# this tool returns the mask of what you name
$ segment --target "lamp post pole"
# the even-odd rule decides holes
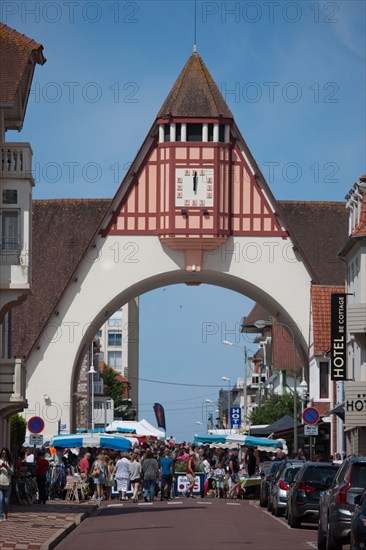
[[[228,345],[236,347],[244,351],[243,380],[243,410],[242,427],[244,427],[246,419],[247,419],[247,369],[248,351],[246,346],[242,346],[234,343],[228,340],[224,340],[221,342],[227,345]]]
[[[88,372],[91,376],[91,417],[92,435],[94,431],[94,374],[96,374],[96,370],[94,369],[93,360],[93,342],[91,345],[91,352],[90,367]]]
[[[228,425],[229,433],[231,433],[231,404],[230,387],[230,383],[231,379],[229,377],[223,376],[222,379],[223,380],[228,382]]]
[[[293,427],[294,435],[294,441],[293,448],[294,452],[297,452],[298,446],[298,437],[297,414],[297,393],[296,370],[296,349],[294,332],[290,326],[284,323],[280,322],[276,320],[276,324],[284,326],[288,330],[291,335],[293,347],[293,366],[294,388],[294,405],[293,409],[294,423]],[[266,326],[273,326],[272,321],[259,320],[253,324],[258,328],[262,328],[262,329]]]

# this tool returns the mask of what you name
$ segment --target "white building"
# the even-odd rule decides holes
[[[5,141],[5,131],[10,130],[22,130],[32,80],[36,63],[44,65],[43,46],[3,24],[0,24],[0,62],[2,70],[2,76],[0,84],[0,389],[0,446],[10,446],[9,419],[12,414],[22,411],[27,404],[25,396],[25,365],[23,359],[14,357],[12,349],[12,333],[11,318],[12,308],[25,301],[32,290],[31,231],[32,226],[31,215],[32,189],[34,182],[32,175],[32,150],[29,143]]]
[[[347,380],[344,384],[345,404],[344,403],[345,416],[346,453],[366,455],[366,304],[366,175],[363,175],[346,196],[349,213],[349,238],[340,253],[340,257],[347,263],[347,330],[348,334],[347,345]]]

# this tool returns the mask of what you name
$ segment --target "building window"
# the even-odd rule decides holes
[[[12,210],[3,210],[1,214],[2,219],[1,224],[1,247],[3,251],[20,251],[19,226],[19,215],[18,211]]]
[[[164,142],[170,142],[170,124],[164,124]]]
[[[18,195],[17,190],[13,189],[5,189],[4,191],[3,189],[2,200],[3,204],[17,204],[18,199]]]
[[[108,332],[108,346],[112,346],[119,347],[122,345],[122,333],[120,332]]]
[[[202,142],[202,136],[203,128],[202,124],[192,123],[188,123],[187,126],[187,141],[190,142]]]
[[[176,141],[179,142],[181,141],[181,123],[176,123]]]
[[[219,126],[219,142],[224,142],[225,140],[225,125],[221,124]]]
[[[320,378],[319,391],[319,397],[322,398],[329,398],[329,363],[327,362],[320,362],[319,367]]]
[[[108,366],[116,370],[121,371],[122,369],[122,355],[121,351],[109,351],[108,354]]]

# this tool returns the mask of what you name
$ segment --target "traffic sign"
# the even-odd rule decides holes
[[[304,427],[304,435],[309,436],[318,436],[318,426],[316,425],[311,425],[305,424]]]
[[[31,433],[36,434],[37,434],[43,431],[44,427],[44,422],[42,418],[41,417],[33,416],[35,417],[30,418],[28,422],[28,429]]]
[[[30,446],[31,445],[42,446],[43,444],[43,435],[41,434],[30,434],[29,439]]]
[[[312,407],[307,407],[303,412],[303,420],[305,424],[313,425],[317,424],[320,418],[320,416],[318,410]]]

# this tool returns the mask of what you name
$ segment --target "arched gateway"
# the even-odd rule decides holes
[[[260,303],[280,321],[293,327],[298,347],[303,354],[306,366],[311,284],[316,278],[244,140],[227,105],[198,53],[192,53],[157,116],[145,140],[56,306],[37,339],[27,359],[27,396],[30,411],[41,415],[46,421],[45,436],[56,434],[58,420],[75,430],[73,398],[83,357],[94,334],[114,311],[138,295],[161,286],[178,283],[193,285],[204,283],[222,286],[240,293]]]

